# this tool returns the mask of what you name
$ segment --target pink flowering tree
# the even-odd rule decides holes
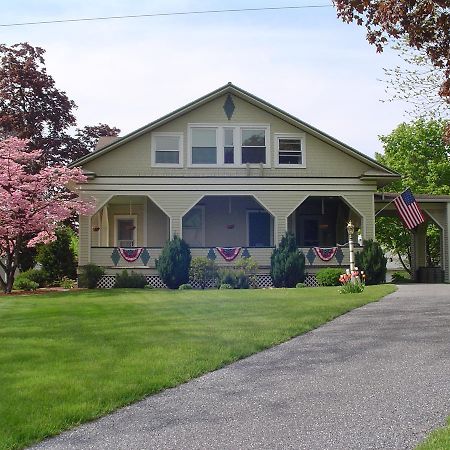
[[[0,142],[0,266],[6,274],[6,281],[0,277],[0,288],[7,293],[11,292],[18,263],[21,247],[27,242],[27,247],[32,247],[39,243],[47,243],[56,239],[55,230],[59,222],[66,220],[75,213],[88,214],[92,208],[92,204],[78,197],[75,191],[75,185],[87,181],[79,168],[71,169],[61,166],[56,166],[40,168],[32,163],[42,155],[40,150],[28,151],[27,140],[10,138]]]

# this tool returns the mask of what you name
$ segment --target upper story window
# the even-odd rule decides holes
[[[275,143],[277,151],[276,157],[277,159],[277,165],[281,167],[290,167],[294,168],[305,167],[304,135],[300,134],[275,134]]]
[[[269,160],[268,153],[269,129],[269,125],[237,125],[233,126],[227,125],[195,124],[191,124],[188,129],[189,145],[189,164],[192,166],[218,166],[222,167],[239,166],[247,164],[267,164]]]
[[[182,146],[183,134],[181,133],[161,132],[154,132],[152,135],[152,165],[157,166],[178,167],[182,166],[182,152],[183,144]]]
[[[241,132],[242,144],[241,148],[242,152],[242,164],[251,163],[266,163],[266,130],[262,128],[243,128]]]
[[[192,129],[191,141],[192,145],[191,160],[192,164],[204,164],[206,165],[217,164],[217,129],[215,128],[198,127]]]

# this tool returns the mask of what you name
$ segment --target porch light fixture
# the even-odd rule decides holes
[[[91,229],[95,232],[98,232],[100,229],[100,227],[96,226]]]

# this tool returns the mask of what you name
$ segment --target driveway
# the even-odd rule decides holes
[[[450,412],[450,285],[422,285],[402,285],[397,292],[380,301],[355,310],[307,334],[175,388],[150,397],[99,420],[79,427],[38,445],[36,449],[263,449],[346,449],[412,449],[430,430],[443,425]]]

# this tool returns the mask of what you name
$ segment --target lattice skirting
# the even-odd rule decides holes
[[[115,275],[104,275],[99,281],[97,285],[98,289],[99,288],[109,289],[114,287],[115,279]],[[273,287],[271,276],[267,274],[258,274],[257,277],[257,288],[268,288]],[[163,282],[158,275],[150,275],[146,277],[147,283],[155,288],[168,288]],[[304,282],[307,287],[319,287],[315,274],[307,274]],[[207,287],[211,288],[214,287],[214,281],[210,280]],[[201,288],[198,284],[192,281],[191,285],[195,288]]]

